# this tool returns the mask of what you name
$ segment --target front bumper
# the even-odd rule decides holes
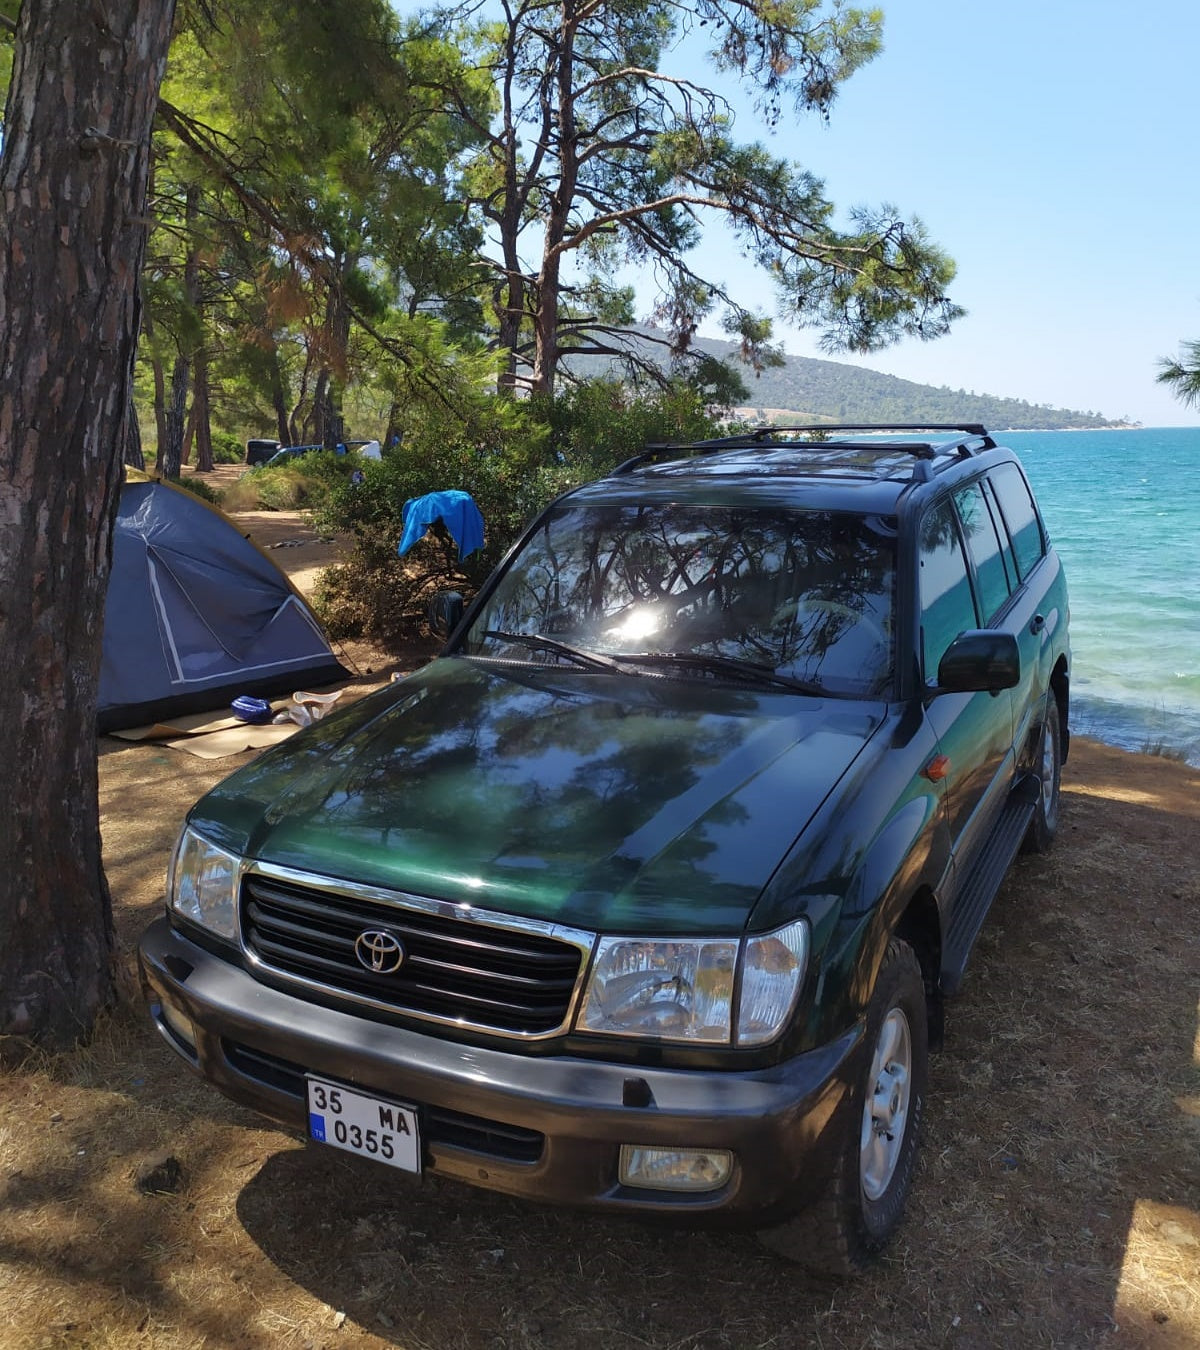
[[[303,1134],[306,1130],[305,1073],[312,1073],[413,1105],[420,1118],[424,1170],[522,1197],[619,1211],[764,1224],[783,1219],[821,1193],[855,1123],[851,1116],[852,1085],[860,1075],[861,1031],[768,1069],[737,1072],[652,1068],[483,1048],[317,1005],[259,983],[242,968],[201,948],[160,918],[144,934],[139,949],[143,988],[163,1038],[196,1070],[228,1096]],[[733,1174],[719,1190],[695,1194],[624,1187],[617,1178],[621,1144],[655,1148],[728,1149],[734,1156]],[[184,1012],[196,1031],[194,1051],[167,1023],[162,1007]]]

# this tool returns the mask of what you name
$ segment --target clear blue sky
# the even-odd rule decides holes
[[[1200,418],[1155,383],[1157,358],[1176,355],[1181,339],[1200,338],[1200,183],[1192,137],[1200,127],[1200,0],[884,0],[885,51],[844,85],[827,126],[814,116],[787,122],[769,137],[747,106],[739,115],[736,133],[743,141],[759,140],[820,176],[838,207],[891,202],[906,216],[917,215],[959,265],[951,296],[969,312],[948,337],[929,343],[910,341],[865,358],[833,356],[921,382],[1140,420],[1147,425],[1200,425]],[[761,273],[741,264],[719,232],[711,232],[696,259],[700,273],[722,276],[747,306],[772,311],[772,293]],[[777,334],[790,354],[820,355],[813,334],[777,323]],[[401,13],[427,7],[412,0],[392,0]],[[702,78],[692,55],[687,73]]]
[[[809,117],[772,138],[761,137],[751,112],[738,116],[740,139],[759,139],[818,174],[838,207],[887,201],[920,219],[959,265],[951,296],[969,311],[948,337],[929,343],[909,342],[865,358],[834,356],[914,380],[1139,420],[1148,425],[1200,425],[1200,414],[1183,408],[1155,379],[1157,358],[1176,355],[1183,338],[1200,338],[1200,188],[1193,137],[1200,128],[1200,0],[1163,0],[1143,5],[1116,0],[884,0],[885,51],[844,85],[827,127]],[[788,353],[821,356],[810,333],[776,326]],[[770,294],[747,268],[736,284],[744,303],[761,290],[761,306],[770,310]]]

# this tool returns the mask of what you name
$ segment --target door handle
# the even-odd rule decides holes
[[[1034,616],[1030,624],[1030,632],[1035,635],[1040,633],[1044,629],[1046,622],[1045,617],[1039,613]]]

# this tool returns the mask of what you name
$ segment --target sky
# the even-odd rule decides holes
[[[837,206],[891,202],[907,217],[916,214],[959,267],[949,295],[969,311],[948,336],[925,344],[914,339],[866,357],[830,356],[916,381],[1138,420],[1148,426],[1200,425],[1200,411],[1189,411],[1155,380],[1158,358],[1177,356],[1182,339],[1200,339],[1200,185],[1192,137],[1200,127],[1200,1],[1162,0],[1143,6],[1121,0],[884,0],[884,52],[843,85],[827,126],[808,116],[768,138],[747,107],[737,116],[738,139],[759,140],[819,175]],[[729,275],[740,301],[772,311],[770,289],[748,268],[734,275],[716,238],[705,246]],[[775,321],[788,354],[822,356],[811,330],[791,329]]]
[[[1159,358],[1176,356],[1183,339],[1200,339],[1200,184],[1191,137],[1200,126],[1200,0],[884,0],[884,52],[843,85],[827,124],[815,115],[782,119],[774,135],[758,122],[747,100],[739,110],[734,134],[796,161],[825,181],[828,197],[841,208],[892,203],[906,219],[916,215],[959,268],[949,295],[969,312],[946,337],[926,343],[913,339],[865,357],[821,353],[814,332],[775,322],[786,353],[842,360],[924,383],[1139,421],[1148,426],[1200,426],[1200,410],[1188,410],[1155,380]],[[719,230],[710,230],[692,258],[698,272],[724,281],[746,307],[774,313],[772,290],[763,274],[739,259]],[[424,6],[392,0],[402,13]],[[700,332],[723,337],[715,320]]]

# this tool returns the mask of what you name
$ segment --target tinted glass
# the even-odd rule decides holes
[[[984,623],[988,623],[1009,597],[1009,586],[996,529],[980,483],[975,483],[955,493],[955,501],[962,523],[967,549],[975,568],[978,587],[979,607]]]
[[[893,667],[894,528],[891,523],[848,514],[662,503],[647,505],[565,506],[552,512],[516,557],[464,640],[467,652],[527,661],[554,660],[554,656],[485,633],[542,634],[584,650],[609,655],[686,654],[743,660],[813,684],[832,693],[875,694],[887,688]]]
[[[935,679],[940,659],[953,640],[963,631],[975,628],[978,623],[969,576],[951,503],[947,500],[935,507],[923,521],[920,543],[920,588],[922,611],[922,640],[924,672],[927,683]]]
[[[1006,464],[994,469],[989,477],[998,498],[1001,510],[1011,538],[1020,576],[1023,580],[1046,552],[1041,524],[1028,487],[1023,475],[1016,465]]]
[[[1004,519],[999,509],[992,484],[987,480],[983,480],[981,484],[999,541],[1010,593],[1016,590],[1019,583],[1019,576],[1011,542]]]

